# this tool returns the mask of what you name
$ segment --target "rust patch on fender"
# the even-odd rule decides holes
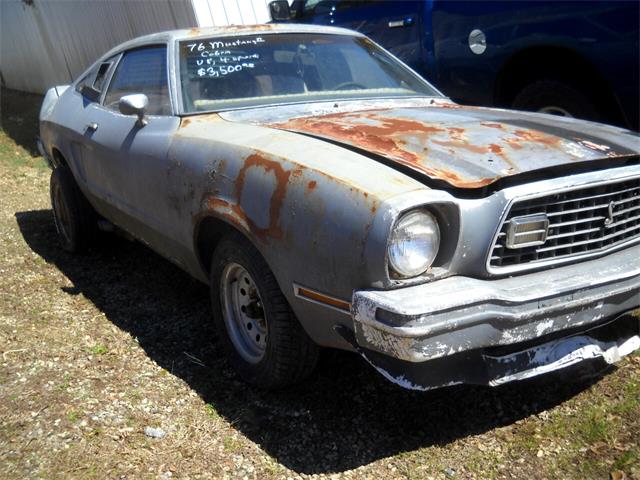
[[[276,187],[271,197],[269,209],[269,225],[265,228],[261,228],[250,218],[245,215],[247,223],[252,233],[257,237],[264,241],[269,237],[279,239],[283,239],[283,233],[279,225],[281,208],[286,194],[289,181],[292,171],[284,169],[278,161],[268,159],[258,154],[253,154],[246,158],[243,166],[240,170],[238,176],[235,181],[235,192],[238,203],[237,207],[241,209],[242,199],[246,174],[248,169],[253,168],[260,168],[267,172],[273,173],[276,179]]]
[[[307,185],[307,189],[310,191],[314,190],[316,188],[317,184],[317,182],[315,181],[309,181]]]
[[[249,222],[245,214],[239,205],[234,204],[222,199],[211,197],[207,199],[206,204],[208,210],[218,213],[222,217],[239,227],[242,230],[250,230]]]

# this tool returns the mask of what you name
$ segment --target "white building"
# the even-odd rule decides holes
[[[145,34],[178,28],[201,27],[234,24],[248,24],[263,23],[269,20],[268,6],[269,0],[0,0],[0,79],[5,87],[18,90],[41,93],[51,86],[69,83],[101,55],[123,41]]]

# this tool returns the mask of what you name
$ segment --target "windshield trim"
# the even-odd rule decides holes
[[[297,105],[329,103],[344,103],[370,101],[425,99],[434,99],[451,101],[451,99],[443,95],[412,95],[408,96],[390,96],[368,97],[354,97],[338,99],[328,99],[309,101],[298,101],[273,103],[236,107],[221,108],[213,110],[200,110],[192,112],[180,112],[178,116],[182,117],[186,117],[220,113],[236,111],[251,110]]]
[[[309,35],[348,36],[355,38],[365,38],[393,59],[405,70],[419,81],[434,91],[434,95],[381,96],[377,97],[357,97],[313,100],[257,104],[257,105],[218,108],[210,110],[186,111],[184,107],[180,54],[180,43],[192,40],[187,38],[176,38],[173,43],[173,62],[171,76],[174,80],[175,90],[175,99],[177,104],[176,115],[181,117],[194,115],[215,113],[228,111],[243,110],[284,105],[292,105],[336,101],[342,102],[355,100],[359,101],[384,99],[388,100],[393,99],[426,98],[450,99],[439,90],[439,89],[392,53],[360,32],[356,32],[352,34],[336,33],[314,32]],[[233,38],[241,35],[233,34],[200,37],[198,40],[204,39]],[[285,35],[289,33],[276,32],[259,32],[258,35]]]

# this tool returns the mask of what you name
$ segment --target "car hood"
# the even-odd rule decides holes
[[[446,100],[413,99],[398,101],[349,102],[341,104],[290,105],[248,110],[224,112],[220,116],[229,121],[244,122],[307,135],[337,143],[372,155],[389,163],[404,167],[436,180],[442,180],[456,188],[481,188],[505,177],[568,164],[583,162],[609,161],[613,158],[637,155],[640,149],[638,134],[617,128],[578,120],[545,115],[486,108],[461,106]]]

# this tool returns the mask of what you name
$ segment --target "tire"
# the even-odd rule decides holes
[[[601,119],[598,110],[583,92],[568,84],[557,80],[539,80],[525,86],[516,96],[512,104],[513,109],[553,114],[597,121]]]
[[[54,220],[59,240],[63,249],[69,252],[74,253],[84,250],[92,243],[95,237],[97,228],[97,218],[95,212],[78,187],[70,170],[66,167],[57,167],[52,171],[50,182],[50,194]]]
[[[319,348],[308,336],[294,315],[273,274],[259,252],[241,234],[231,233],[220,241],[213,254],[211,269],[211,297],[214,321],[222,344],[232,366],[247,383],[263,389],[277,389],[301,382],[311,374],[317,362]]]

